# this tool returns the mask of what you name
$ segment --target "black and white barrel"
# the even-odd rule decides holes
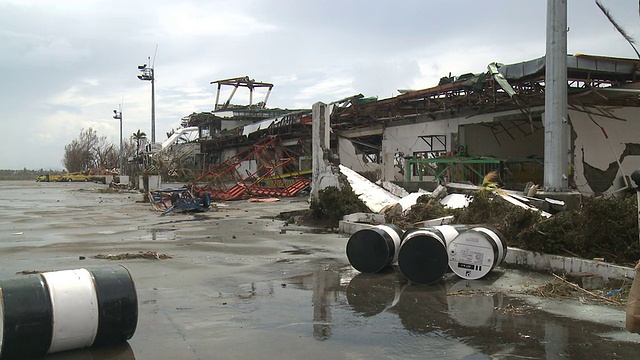
[[[447,248],[449,255],[449,266],[454,273],[462,278],[470,280],[480,279],[486,275],[503,261],[506,255],[507,249],[506,241],[503,236],[497,229],[487,226],[478,226],[460,234],[448,244]]]
[[[468,227],[463,225],[444,225],[431,227],[411,229],[405,232],[399,252],[398,266],[403,275],[412,282],[418,284],[431,284],[441,279],[448,270],[448,261],[447,244],[460,234],[459,233],[468,229]]]
[[[116,267],[66,270],[27,275],[0,280],[0,357],[4,359],[17,358],[28,358],[61,351],[84,348],[96,345],[106,345],[126,341],[132,337],[137,326],[138,308],[135,286],[128,270],[122,266]]]
[[[356,270],[366,273],[375,273],[396,262],[398,257],[398,249],[400,248],[403,232],[398,226],[391,224],[386,225],[379,225],[356,231],[350,238],[347,243],[346,252],[349,262]]]

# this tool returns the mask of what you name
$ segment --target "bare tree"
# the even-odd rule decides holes
[[[75,172],[85,170],[93,167],[95,158],[93,150],[95,148],[98,139],[97,132],[91,128],[87,129],[82,129],[78,138],[74,140],[69,144],[65,146],[65,153],[62,162],[63,166],[70,172]]]
[[[62,164],[68,172],[77,172],[89,167],[92,162],[92,156],[89,150],[84,147],[79,140],[73,140],[71,143],[65,146],[65,152],[63,157]]]
[[[69,172],[76,172],[96,168],[101,169],[117,167],[119,162],[118,151],[114,144],[109,142],[106,136],[99,136],[96,130],[89,128],[81,131],[78,139],[74,139],[71,143],[65,146],[65,152],[62,163]]]

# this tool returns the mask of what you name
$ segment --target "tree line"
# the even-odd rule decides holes
[[[82,129],[78,138],[65,146],[62,164],[68,172],[75,172],[93,169],[116,169],[120,167],[121,156],[124,164],[128,164],[130,159],[134,160],[140,157],[141,151],[147,145],[147,138],[145,133],[139,130],[128,138],[123,140],[123,148],[121,152],[118,144],[114,144],[108,141],[105,135],[100,136],[92,127],[87,129]]]
[[[52,169],[47,170],[43,169],[35,170],[30,170],[25,168],[21,170],[4,169],[0,169],[0,180],[34,180],[38,176],[42,174],[58,174],[63,172],[56,170],[50,170]]]

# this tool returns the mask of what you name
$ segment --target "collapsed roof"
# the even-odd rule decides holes
[[[373,122],[392,120],[425,115],[433,119],[467,116],[518,109],[527,114],[531,114],[531,108],[544,105],[545,71],[545,56],[537,59],[506,65],[495,63],[489,64],[487,72],[478,74],[464,74],[457,77],[442,77],[438,86],[415,91],[401,90],[401,94],[395,97],[374,101],[359,95],[337,101],[332,116],[332,128],[342,130],[371,126]],[[569,107],[582,111],[598,105],[619,106],[640,106],[640,84],[638,80],[640,60],[575,54],[567,56],[567,66],[569,101]],[[612,116],[601,109],[599,115]]]

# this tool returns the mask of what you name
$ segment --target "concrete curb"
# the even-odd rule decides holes
[[[634,279],[636,272],[634,268],[616,265],[594,260],[539,253],[512,247],[508,247],[506,256],[503,263],[508,265],[540,271],[551,271],[563,273],[586,273],[600,276],[605,279],[614,278],[623,278]],[[374,225],[344,221],[339,221],[339,232],[350,235],[362,229],[370,228]]]
[[[606,279],[613,278],[626,278],[633,279],[635,275],[635,269],[594,260],[537,253],[513,247],[508,247],[507,254],[504,260],[504,263],[516,266],[543,271],[555,271],[565,273],[587,273],[601,276]]]

